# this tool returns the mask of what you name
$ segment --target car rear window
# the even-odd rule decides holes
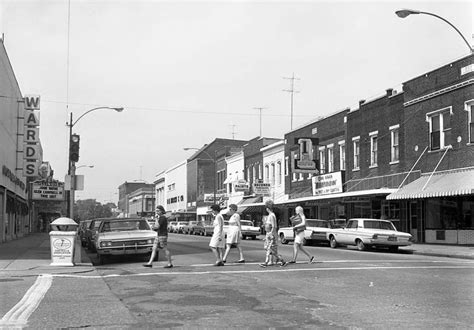
[[[395,229],[391,223],[387,221],[379,221],[371,220],[367,221],[368,220],[364,221],[364,227],[367,228],[373,229],[390,230],[395,230]]]
[[[241,220],[241,222],[240,220],[241,225],[249,226],[253,226],[253,223],[250,221]]]
[[[148,222],[145,220],[132,220],[128,221],[105,221],[102,227],[101,232],[117,231],[127,231],[142,230],[146,230],[150,229]]]
[[[321,220],[312,220],[308,219],[307,221],[306,219],[306,226],[313,227],[317,227],[328,228],[329,226],[327,221]]]

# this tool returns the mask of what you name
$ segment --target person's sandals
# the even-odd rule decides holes
[[[280,267],[284,267],[288,265],[288,263],[284,261],[282,261],[280,265]]]
[[[245,263],[245,260],[243,259],[239,260],[235,263]]]
[[[219,261],[215,263],[214,266],[224,266],[224,262],[223,261]]]
[[[311,256],[310,261],[309,259],[309,264],[312,264],[314,261],[315,263],[314,256]]]
[[[292,264],[296,263],[296,261],[294,260],[292,260],[287,263]]]
[[[144,267],[147,267],[152,268],[152,264],[143,264]]]
[[[171,268],[174,266],[171,264],[167,264],[169,265],[166,265],[162,268]]]
[[[259,264],[260,267],[265,268],[267,267],[267,263],[266,263]]]

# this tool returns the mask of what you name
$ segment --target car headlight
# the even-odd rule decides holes
[[[378,239],[378,234],[374,234],[372,237],[372,239]]]
[[[152,238],[151,240],[150,238],[148,241],[147,239],[147,244],[152,244],[153,242]]]
[[[112,243],[109,241],[101,241],[100,243],[100,247],[105,247],[112,246]]]

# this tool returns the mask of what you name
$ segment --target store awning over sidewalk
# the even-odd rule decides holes
[[[263,211],[263,208],[264,204],[262,201],[262,196],[255,196],[257,197],[252,197],[244,199],[240,202],[237,204],[238,208],[237,212],[240,213],[247,212],[245,213],[259,212]]]
[[[387,200],[417,199],[426,198],[440,197],[455,196],[470,195],[474,194],[474,168],[469,168],[452,171],[439,172],[432,174],[424,174],[418,179],[401,188],[397,191],[387,196]]]
[[[378,189],[362,190],[357,191],[353,191],[323,195],[310,196],[292,199],[290,199],[284,202],[278,203],[279,204],[301,203],[302,202],[319,200],[339,198],[356,197],[362,196],[377,195],[386,195],[394,193],[397,189],[385,188]]]

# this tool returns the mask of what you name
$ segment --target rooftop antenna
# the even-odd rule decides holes
[[[295,91],[294,88],[294,81],[296,80],[300,80],[300,78],[295,77],[294,73],[293,72],[292,77],[283,77],[283,79],[291,80],[291,88],[288,90],[283,90],[283,91],[291,93],[291,107],[290,126],[290,130],[292,130],[293,126],[293,99],[294,93],[299,93],[299,91]]]
[[[262,137],[262,110],[267,108],[261,107],[254,107],[253,109],[259,110],[259,114],[260,126],[259,136]]]
[[[233,141],[235,138],[235,134],[236,134],[235,130],[234,130],[237,125],[233,124],[230,124],[232,125],[228,125],[232,128],[232,134],[231,132],[232,136]]]

